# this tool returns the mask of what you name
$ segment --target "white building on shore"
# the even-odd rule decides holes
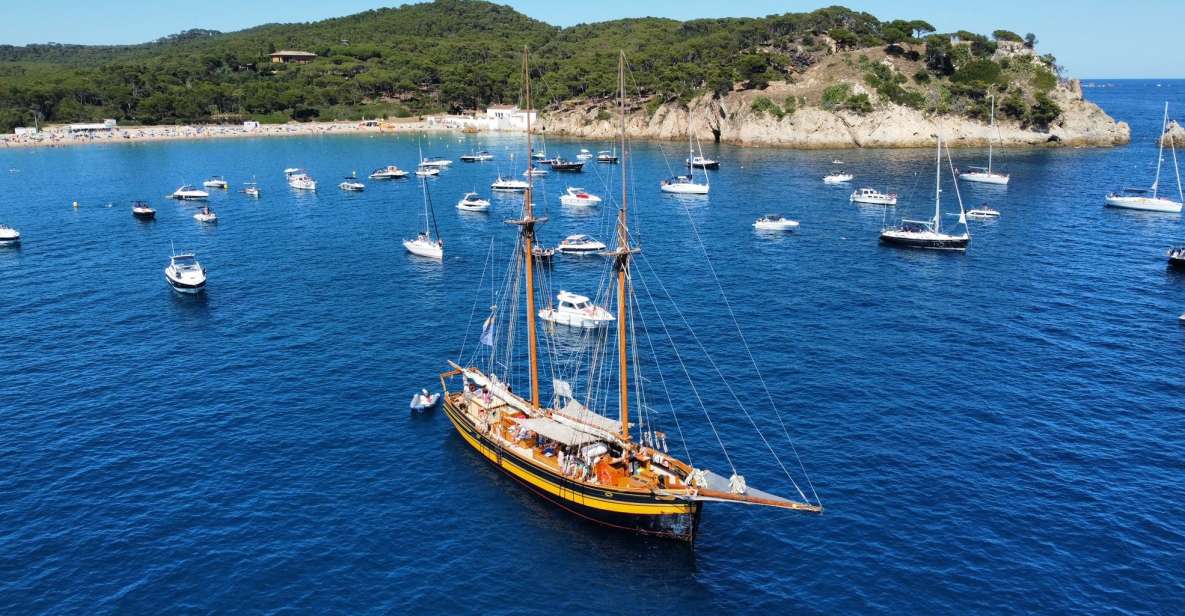
[[[430,116],[425,120],[429,126],[442,126],[448,128],[464,129],[484,131],[525,131],[527,126],[528,116],[532,125],[537,124],[537,111],[527,112],[514,105],[490,105],[486,110],[484,115],[476,113],[461,115]]]
[[[101,123],[80,123],[70,124],[68,128],[71,133],[77,133],[110,131],[116,128],[118,122],[114,119],[106,119]]]

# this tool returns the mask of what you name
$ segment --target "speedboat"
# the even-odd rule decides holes
[[[491,189],[497,191],[512,191],[519,192],[527,190],[529,186],[528,182],[521,180],[510,178],[504,178],[500,176],[491,185]]]
[[[438,176],[440,173],[440,167],[421,165],[417,169],[415,173],[419,177],[427,177]]]
[[[398,179],[405,178],[409,173],[400,169],[395,165],[389,165],[387,167],[376,169],[369,174],[369,179],[376,180]]]
[[[531,168],[524,172],[523,175],[525,177],[535,177],[548,175],[549,172],[545,169],[537,168]]]
[[[966,217],[983,220],[995,219],[1000,217],[1000,213],[999,211],[984,204],[977,208],[970,209],[966,213]]]
[[[538,314],[539,318],[546,321],[567,326],[588,329],[603,328],[617,319],[606,309],[592,303],[588,297],[561,290],[557,296],[556,307],[541,309]]]
[[[288,176],[288,185],[294,189],[315,191],[317,185],[315,180],[305,172],[298,171]]]
[[[582,161],[569,161],[561,157],[556,157],[551,163],[551,169],[560,172],[582,172],[584,164]]]
[[[339,184],[339,188],[344,191],[351,192],[360,192],[365,189],[365,185],[357,180],[356,176],[346,176],[343,181]]]
[[[261,192],[256,182],[252,181],[245,184],[245,188],[243,189],[243,193],[250,197],[257,198],[261,197]]]
[[[20,243],[21,239],[21,235],[18,230],[6,225],[0,224],[0,245],[14,245]]]
[[[419,393],[415,394],[411,400],[410,406],[411,410],[422,412],[429,410],[437,405],[440,399],[440,393],[430,394],[426,389],[422,389]]]
[[[607,151],[599,151],[596,156],[597,163],[604,164],[618,164],[619,158],[615,152]]]
[[[1008,185],[1010,177],[1008,174],[996,172],[987,167],[970,167],[965,171],[957,170],[959,180],[990,184],[1003,185]]]
[[[591,159],[595,156],[586,148],[581,148],[576,158],[579,160],[586,161]]]
[[[686,162],[688,166],[697,168],[708,169],[719,169],[720,165],[719,161],[712,159],[706,158],[700,155],[696,155],[696,156],[689,158]]]
[[[661,181],[660,188],[663,192],[679,194],[690,194],[701,195],[708,194],[710,187],[708,184],[702,184],[696,183],[691,175],[681,175]]]
[[[1185,246],[1178,246],[1170,249],[1167,254],[1169,265],[1179,269],[1185,269]]]
[[[560,200],[563,205],[570,206],[593,206],[601,203],[602,199],[595,195],[589,193],[582,188],[574,187],[568,187],[565,194],[560,196]]]
[[[464,196],[456,205],[457,209],[464,211],[479,212],[483,212],[488,211],[491,205],[489,201],[481,198],[476,192],[467,192]]]
[[[215,176],[204,181],[202,186],[209,188],[213,188],[225,190],[228,188],[229,184],[222,176]]]
[[[861,188],[850,194],[850,202],[857,203],[891,206],[897,205],[897,195],[894,193],[883,193],[871,188]]]
[[[569,236],[560,242],[556,249],[559,253],[570,254],[595,254],[606,250],[607,248],[605,244],[586,235],[580,234]]]
[[[460,156],[460,160],[463,162],[479,162],[493,160],[494,156],[489,152],[484,150],[479,152]]]
[[[186,294],[196,294],[204,291],[206,284],[206,270],[196,259],[192,252],[184,252],[171,256],[169,265],[165,268],[164,273],[166,281],[175,291]]]
[[[849,182],[854,179],[854,175],[849,173],[844,173],[833,173],[828,175],[823,178],[824,184],[840,184]]]
[[[145,201],[132,201],[132,213],[135,218],[142,220],[151,220],[155,218],[156,211]]]
[[[443,241],[431,238],[427,233],[420,233],[416,239],[408,240],[404,240],[403,244],[408,252],[418,256],[440,260],[443,258]]]
[[[791,220],[777,214],[767,214],[757,219],[753,225],[757,230],[772,231],[786,231],[793,230],[800,225],[797,221]]]
[[[216,223],[218,219],[216,213],[207,206],[202,208],[193,215],[194,219],[203,223]]]
[[[445,168],[452,164],[451,160],[438,157],[426,157],[421,160],[420,167]]]
[[[1126,188],[1120,191],[1109,193],[1105,198],[1105,204],[1110,207],[1159,212],[1178,213],[1182,211],[1182,204],[1157,195],[1148,189]]]
[[[183,185],[174,191],[171,196],[175,199],[180,200],[203,200],[208,199],[209,193],[203,190],[197,188],[191,185]]]

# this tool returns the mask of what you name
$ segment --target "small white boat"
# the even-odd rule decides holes
[[[351,192],[359,192],[364,191],[365,185],[357,180],[356,176],[348,176],[339,184],[339,188],[344,191]]]
[[[850,202],[857,203],[891,206],[897,205],[897,195],[894,193],[883,193],[872,188],[860,188],[852,193],[850,197]]]
[[[956,170],[959,180],[981,183],[999,185],[1007,185],[1010,178],[1008,174],[996,172],[992,170],[993,155],[992,143],[993,139],[989,138],[989,145],[987,167],[969,167],[967,171]],[[994,94],[991,97],[991,127],[995,129],[998,137],[999,131],[994,119],[995,101]]]
[[[560,200],[563,205],[570,206],[594,206],[602,202],[601,198],[586,191],[582,188],[574,187],[568,187],[565,194],[560,196]]]
[[[984,204],[977,208],[967,210],[965,217],[983,220],[994,219],[1001,217],[999,211]]]
[[[772,231],[787,231],[796,229],[800,224],[796,221],[788,219],[776,214],[768,214],[757,219],[753,225],[757,230]]]
[[[132,213],[135,218],[142,220],[151,220],[155,218],[156,211],[145,201],[132,201]]]
[[[411,410],[423,412],[436,406],[440,399],[440,394],[436,393],[430,394],[426,389],[422,389],[419,393],[415,394],[411,400],[410,407]]]
[[[480,198],[476,192],[467,192],[464,196],[456,205],[457,209],[464,211],[479,212],[484,212],[489,210],[491,206],[490,201]]]
[[[524,177],[532,177],[545,176],[549,174],[549,170],[538,168],[527,169],[523,174]]]
[[[594,155],[586,148],[581,148],[576,158],[579,160],[588,160],[592,159]]]
[[[704,195],[709,193],[710,185],[704,184],[696,183],[691,175],[682,175],[664,180],[660,183],[660,188],[663,192],[677,194],[685,194]]]
[[[390,165],[382,168],[376,169],[369,174],[369,179],[376,180],[398,179],[407,177],[408,172],[398,168],[396,165]]]
[[[245,188],[243,189],[243,193],[250,197],[257,198],[261,197],[261,192],[256,182],[254,180],[245,184]]]
[[[719,169],[720,165],[719,161],[701,156],[700,154],[686,160],[687,166],[704,169]]]
[[[194,214],[193,218],[199,222],[204,223],[216,223],[218,219],[216,213],[208,207],[203,207]]]
[[[207,279],[206,270],[196,259],[192,251],[171,255],[169,265],[165,268],[164,273],[167,283],[177,292],[187,294],[196,294],[204,291]]]
[[[228,188],[229,184],[222,176],[215,176],[204,181],[203,186],[207,188],[213,188],[225,190]]]
[[[6,225],[0,224],[0,245],[14,245],[20,243],[21,239],[21,233],[16,229]]]
[[[604,327],[616,320],[614,316],[606,309],[592,303],[588,297],[561,290],[557,295],[557,302],[555,308],[547,308],[540,310],[538,314],[539,318],[545,321],[577,328],[592,329]]]
[[[596,158],[597,163],[604,164],[617,164],[619,160],[618,155],[613,151],[604,150],[597,153]]]
[[[605,251],[607,248],[605,244],[586,235],[580,234],[568,236],[557,247],[557,251],[566,254],[595,254]]]
[[[1128,188],[1116,193],[1110,193],[1105,198],[1105,204],[1110,207],[1159,212],[1176,213],[1181,212],[1185,200],[1175,148],[1175,144],[1170,135],[1169,140],[1177,181],[1178,194],[1180,201],[1176,201],[1159,196],[1159,182],[1164,159],[1163,153],[1165,141],[1164,136],[1168,131],[1168,106],[1167,101],[1164,106],[1164,114],[1162,122],[1162,131],[1158,137],[1159,149],[1155,177],[1150,189],[1140,189]]]
[[[417,169],[415,173],[418,177],[427,177],[438,176],[440,173],[440,169],[437,167],[420,165]]]
[[[500,176],[491,185],[491,189],[497,191],[512,191],[519,192],[527,190],[529,186],[528,182],[521,180],[510,178],[504,178]]]
[[[427,157],[422,159],[420,165],[421,167],[442,168],[447,168],[454,161],[437,157]]]
[[[494,156],[489,152],[485,150],[460,156],[460,160],[463,162],[481,162],[493,160]]]
[[[299,171],[288,176],[288,185],[294,189],[303,190],[315,191],[317,185],[315,180],[310,176],[307,173]]]
[[[209,193],[203,190],[197,188],[191,185],[183,185],[174,191],[171,195],[173,199],[182,200],[203,200],[208,199]]]
[[[828,175],[823,178],[824,184],[840,184],[849,182],[853,180],[855,176],[852,174],[839,172],[841,173],[833,173]]]
[[[417,238],[409,240],[404,240],[403,244],[409,253],[419,256],[438,260],[442,260],[443,256],[443,242],[437,239],[433,239],[426,234],[422,233]]]

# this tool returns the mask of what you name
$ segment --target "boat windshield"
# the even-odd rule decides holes
[[[177,255],[172,257],[172,262],[175,267],[179,269],[192,269],[196,267],[196,258],[192,255]]]

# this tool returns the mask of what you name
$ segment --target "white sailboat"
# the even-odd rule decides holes
[[[1105,204],[1111,207],[1150,211],[1176,213],[1181,212],[1185,197],[1182,193],[1182,186],[1179,167],[1175,150],[1175,145],[1170,132],[1169,140],[1177,181],[1179,202],[1158,195],[1159,182],[1163,160],[1164,141],[1163,137],[1166,133],[1168,124],[1167,116],[1168,102],[1164,106],[1164,117],[1162,121],[1162,130],[1160,134],[1156,173],[1153,183],[1149,189],[1128,188],[1108,194],[1105,198]]]
[[[932,220],[902,220],[900,225],[885,228],[879,237],[882,243],[903,247],[942,250],[952,250],[965,251],[970,241],[970,237],[966,222],[966,217],[956,179],[955,188],[959,203],[959,224],[963,226],[963,232],[959,234],[945,233],[941,226],[941,169],[942,147],[940,136],[937,145],[936,168],[935,205],[934,216]],[[949,159],[948,150],[948,162],[951,166],[952,180],[955,175],[955,169]]]
[[[694,176],[695,167],[692,163],[696,158],[693,141],[692,118],[689,110],[688,119],[688,137],[689,141],[688,168],[688,175],[680,175],[662,181],[659,188],[664,192],[678,194],[707,195],[710,190],[710,180],[705,170],[704,183],[696,183]],[[702,150],[699,155],[699,159],[703,160]]]
[[[993,139],[989,138],[989,145],[987,167],[969,167],[967,171],[958,173],[958,178],[965,181],[1001,185],[1008,185],[1010,177],[1008,174],[996,172],[992,170],[993,157],[992,140]],[[999,131],[994,119],[995,101],[994,95],[991,96],[991,126],[995,131],[998,137]]]
[[[404,240],[403,244],[409,253],[419,256],[439,260],[443,259],[443,242],[439,237],[439,233],[437,229],[436,238],[432,238],[432,229],[435,225],[435,219],[430,204],[426,181],[421,178],[421,184],[423,195],[425,223],[425,230],[414,239]]]

